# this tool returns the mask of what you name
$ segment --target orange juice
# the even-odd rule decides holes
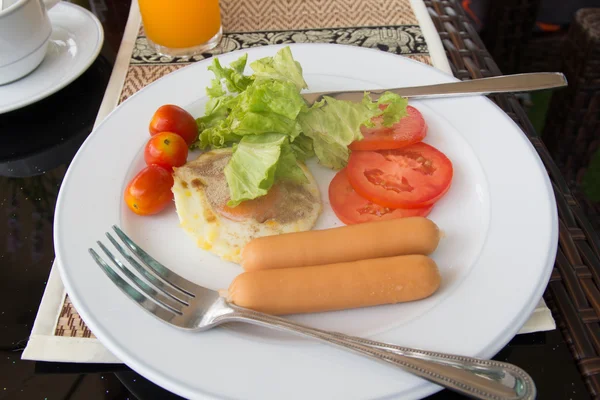
[[[219,4],[219,0],[139,0],[139,5],[145,31],[148,38],[157,45],[173,49],[190,48],[206,44],[220,32],[221,22]]]

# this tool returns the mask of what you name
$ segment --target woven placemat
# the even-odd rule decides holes
[[[145,86],[166,75],[191,63],[231,51],[266,45],[294,43],[332,43],[374,48],[397,54],[401,54],[432,66],[427,44],[409,0],[307,0],[290,2],[285,0],[221,0],[221,11],[224,34],[220,45],[210,52],[192,57],[167,57],[156,54],[148,46],[143,27],[139,29],[119,99],[120,103]],[[67,295],[57,319],[54,336],[61,337],[94,338],[93,334],[80,317]]]

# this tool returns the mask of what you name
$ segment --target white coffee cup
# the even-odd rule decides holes
[[[34,70],[43,60],[47,50],[49,40],[52,30],[51,24],[47,14],[48,10],[61,0],[3,0],[3,8],[0,12],[0,85],[20,79]]]

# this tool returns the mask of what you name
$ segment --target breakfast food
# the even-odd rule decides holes
[[[163,210],[172,202],[173,194],[170,189],[174,181],[170,171],[158,165],[150,165],[140,171],[129,183],[126,187],[124,193],[124,200],[128,207],[134,212],[139,215],[153,215]]]
[[[257,238],[248,243],[242,253],[242,266],[247,271],[291,268],[348,262],[360,260],[411,254],[430,255],[437,247],[440,237],[438,226],[427,218],[419,217],[394,219],[313,231],[287,234]]]
[[[406,255],[402,256],[363,260],[351,262],[317,266],[244,272],[236,277],[229,287],[227,297],[229,301],[239,306],[266,313],[276,315],[330,311],[412,301],[425,298],[433,294],[440,286],[441,279],[436,263],[430,258],[423,255]]]
[[[347,164],[350,153],[349,144],[364,138],[360,130],[364,127],[392,127],[407,114],[407,99],[390,92],[384,92],[375,102],[367,92],[361,101],[346,101],[327,96],[313,104],[307,104],[301,94],[302,89],[308,89],[300,63],[294,60],[289,47],[284,47],[271,57],[265,57],[249,63],[252,74],[246,75],[247,54],[226,66],[222,66],[217,56],[208,70],[213,72],[215,77],[206,91],[208,98],[203,116],[197,119],[199,134],[193,147],[205,150],[234,146],[234,154],[225,172],[229,186],[231,202],[236,204],[264,196],[277,179],[266,179],[274,169],[290,175],[299,175],[294,169],[297,160],[302,162],[315,156],[322,166],[334,169],[341,169]],[[241,164],[252,167],[255,172],[252,177],[238,170]]]
[[[150,135],[153,136],[163,132],[172,132],[182,137],[189,146],[198,138],[198,130],[194,117],[188,112],[179,106],[168,104],[158,108],[152,117],[149,127]]]
[[[440,286],[440,274],[434,261],[427,256],[437,248],[441,235],[437,225],[426,217],[450,188],[453,176],[453,165],[442,152],[424,142],[428,128],[423,115],[404,98],[387,91],[374,100],[366,91],[362,101],[347,101],[327,96],[313,104],[307,104],[300,92],[308,87],[299,63],[293,59],[289,46],[274,55],[251,62],[252,75],[245,75],[247,54],[225,67],[215,56],[209,70],[215,74],[206,90],[207,96],[204,115],[196,119],[181,107],[170,104],[158,108],[151,119],[144,157],[148,166],[131,181],[125,191],[125,200],[130,209],[140,215],[154,214],[166,208],[173,198],[181,227],[201,248],[242,266],[245,271],[236,277],[227,291],[227,299],[236,305],[272,314],[308,313],[413,301],[432,295]],[[315,157],[321,166],[338,171],[328,189],[331,208],[346,226],[312,231],[322,209],[319,188],[304,162]],[[188,162],[188,151],[203,150],[195,160]]]
[[[427,133],[427,125],[419,110],[407,104],[409,100],[391,92],[383,92],[375,102],[367,91],[361,101],[346,101],[327,96],[313,104],[307,105],[300,92],[308,88],[300,64],[294,60],[289,47],[284,47],[273,56],[255,60],[249,64],[252,74],[246,76],[247,54],[224,67],[216,56],[208,69],[215,75],[206,91],[208,97],[204,115],[196,119],[181,107],[171,104],[160,106],[152,116],[149,128],[152,139],[147,143],[145,157],[148,164],[158,164],[167,167],[179,167],[185,154],[176,136],[180,136],[191,149],[212,150],[230,148],[233,154],[223,169],[229,193],[228,207],[232,208],[265,197],[281,182],[307,183],[306,175],[299,164],[315,156],[322,166],[341,171],[331,183],[329,193],[333,210],[343,223],[352,224],[375,220],[429,215],[434,203],[442,197],[450,187],[453,171],[451,162],[442,152],[422,142]]]
[[[195,160],[175,169],[173,191],[177,213],[182,227],[186,233],[195,239],[199,247],[212,252],[227,260],[239,263],[241,250],[248,242],[257,237],[309,230],[313,227],[321,211],[320,193],[312,175],[304,165],[298,164],[308,180],[303,184],[290,181],[279,181],[265,196],[244,202],[234,207],[228,206],[229,193],[225,176],[223,171],[232,156],[232,149],[222,149],[205,152]]]
[[[349,146],[350,150],[354,151],[369,150],[377,150],[401,148],[414,143],[420,142],[425,138],[427,130],[427,125],[422,115],[415,107],[407,106],[406,111],[407,115],[403,117],[396,123],[389,127],[383,126],[382,122],[380,117],[373,118],[374,127],[361,126],[361,131],[363,139],[352,142]]]
[[[184,139],[180,136],[172,132],[161,132],[151,137],[149,141],[147,142],[144,153],[144,158],[147,165],[151,165],[154,164],[162,166],[168,169],[181,166],[186,163],[188,154],[188,146]]]
[[[359,195],[350,184],[345,168],[337,173],[330,183],[329,188],[329,198],[331,206],[337,217],[344,223],[348,225],[373,221],[419,216],[425,217],[431,212],[433,205],[426,206],[422,208],[406,209],[384,207],[369,200]]]
[[[348,162],[347,175],[350,183],[356,192],[363,197],[381,206],[393,208],[421,208],[434,203],[438,200],[449,190],[453,175],[452,163],[445,155],[430,145],[420,142],[399,149],[372,151],[357,151],[352,153]]]

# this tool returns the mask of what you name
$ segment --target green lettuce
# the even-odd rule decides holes
[[[403,117],[407,115],[406,108],[408,104],[408,99],[400,96],[391,92],[384,92],[378,99],[376,103],[377,107],[383,104],[387,105],[382,114],[382,123],[384,127],[389,127],[398,122]],[[370,97],[367,92],[363,101],[367,101],[371,104],[373,104]]]
[[[297,183],[307,183],[308,180],[304,172],[297,163],[297,158],[289,142],[289,138],[286,139],[281,147],[281,152],[275,176],[276,180],[289,181]]]
[[[228,146],[239,141],[241,137],[232,132],[231,126],[231,119],[229,118],[232,108],[236,107],[239,97],[235,97],[231,95],[222,95],[216,98],[210,99],[206,106],[206,111],[204,116],[196,119],[199,132],[198,141],[192,145],[201,149],[214,148],[220,148]]]
[[[288,136],[281,134],[271,133],[269,134],[244,136],[235,147],[231,159],[224,169],[224,173],[230,190],[230,200],[227,206],[234,207],[242,202],[266,195],[274,183],[276,178],[284,180],[290,180],[303,183],[307,179],[302,170],[297,164],[295,156],[290,147]]]
[[[254,72],[253,77],[261,79],[272,79],[281,81],[294,83],[298,90],[309,88],[303,77],[301,65],[296,61],[293,58],[291,51],[289,47],[285,47],[279,51],[272,57],[266,57],[253,62],[250,66]]]
[[[289,82],[283,82],[271,80],[265,80],[251,85],[242,93],[236,96],[213,90],[219,97],[211,98],[206,106],[205,116],[196,119],[200,132],[199,139],[195,146],[204,149],[211,147],[216,148],[224,147],[240,140],[241,136],[250,135],[258,135],[268,133],[280,133],[288,135],[293,138],[300,134],[301,128],[296,119],[301,110],[306,109],[306,104],[293,84]]]
[[[371,107],[367,107],[364,103],[355,103],[337,100],[331,97],[325,96],[323,100],[314,104],[309,110],[299,115],[298,119],[304,134],[312,139],[315,154],[322,165],[335,169],[340,169],[345,166],[350,153],[348,146],[352,142],[363,138],[359,127],[379,113]]]
[[[307,108],[305,102],[296,88],[293,83],[273,80],[264,80],[257,82],[248,88],[241,96],[239,108],[244,111],[267,113],[275,113],[291,120],[295,120],[300,111]]]
[[[302,133],[294,139],[290,146],[297,160],[304,162],[311,158],[315,156],[315,154],[313,146],[313,142],[311,138]]]
[[[245,54],[237,60],[231,63],[229,68],[227,67],[222,67],[218,58],[214,58],[212,65],[207,68],[215,74],[215,80],[213,80],[211,86],[207,91],[216,91],[216,81],[218,81],[220,86],[222,80],[230,92],[239,93],[244,91],[252,82],[253,78],[249,76],[245,76],[243,73],[247,62],[247,54]]]
[[[372,118],[382,116],[384,126],[390,126],[399,121],[406,113],[407,100],[390,92],[385,92],[377,102],[373,102],[370,96],[366,93],[361,103],[337,100],[331,97],[325,96],[323,100],[315,104],[309,109],[299,115],[298,120],[302,128],[303,134],[312,139],[315,153],[321,164],[330,168],[338,170],[346,166],[350,153],[348,146],[354,141],[364,139],[360,129],[362,125],[373,126]],[[384,111],[379,108],[380,104],[388,104]]]
[[[209,69],[216,75],[206,90],[209,99],[205,107],[205,116],[196,119],[200,135],[194,146],[203,149],[233,146],[233,156],[224,170],[230,192],[229,206],[235,206],[244,201],[264,196],[276,181],[307,182],[307,178],[298,163],[316,156],[322,165],[335,169],[341,169],[346,165],[350,152],[347,146],[354,141],[362,139],[361,126],[392,125],[406,115],[407,100],[387,91],[375,101],[366,92],[362,102],[343,101],[328,97],[309,108],[300,93],[307,85],[302,75],[302,67],[293,58],[289,47],[284,47],[272,57],[262,58],[250,64],[253,74],[248,76],[243,74],[247,63],[247,54],[225,67],[215,58]]]
[[[215,77],[211,82],[210,86],[205,89],[209,99],[205,107],[205,113],[203,117],[196,119],[199,132],[198,141],[192,145],[202,149],[211,148],[219,148],[227,146],[239,141],[240,137],[231,131],[231,119],[227,120],[233,108],[236,108],[240,100],[239,96],[231,93],[241,92],[245,91],[252,82],[253,78],[242,75],[247,61],[247,54],[237,60],[231,63],[229,67],[222,67],[218,59],[213,59],[213,64],[208,68],[214,73]],[[224,81],[227,91],[223,87]]]
[[[193,146],[203,149],[214,148],[220,148],[227,147],[241,140],[241,136],[235,134],[230,128],[225,121],[221,121],[218,125],[202,130],[197,141]]]
[[[295,119],[302,109],[306,109],[305,103],[298,91],[292,83],[272,80],[265,80],[254,84],[238,97],[240,98],[238,105],[231,113],[231,129],[240,135],[271,133],[282,133],[294,137],[300,135],[300,127]]]
[[[266,195],[274,182],[277,163],[281,154],[281,147],[286,139],[285,135],[277,134],[267,134],[263,135],[251,135],[243,137],[238,144],[234,146],[233,156],[225,167],[224,172],[230,191],[230,199],[228,206],[233,207],[244,201],[252,199]]]

